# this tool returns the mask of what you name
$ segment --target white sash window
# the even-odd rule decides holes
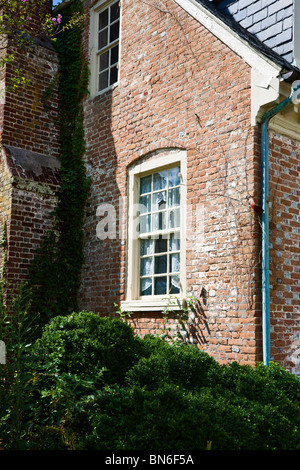
[[[119,76],[120,29],[120,14],[121,2],[118,0],[116,1],[102,1],[93,8],[91,16],[91,88],[92,94],[100,93],[109,89],[118,82]]]
[[[170,297],[181,299],[185,297],[185,211],[186,189],[186,151],[169,151],[163,155],[155,156],[150,160],[140,164],[129,170],[128,239],[127,282],[127,290],[126,301],[122,305],[122,309],[141,310],[160,310]]]

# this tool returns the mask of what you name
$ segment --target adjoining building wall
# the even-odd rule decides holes
[[[8,281],[17,282],[27,279],[30,265],[43,238],[52,225],[52,218],[51,214],[57,202],[57,192],[60,186],[59,170],[60,166],[57,158],[22,149],[5,146],[3,159],[5,165],[9,170],[5,184],[9,187],[6,193],[7,201],[10,205],[10,212],[2,215],[7,222],[8,247],[6,271]]]
[[[27,49],[18,50],[15,46],[9,45],[8,53],[14,53],[15,58],[13,64],[8,64],[2,77],[1,114],[1,135],[0,222],[6,221],[8,243],[6,272],[8,280],[15,282],[26,279],[29,267],[37,247],[51,225],[51,213],[56,203],[56,195],[59,188],[59,163],[58,102],[57,87],[53,85],[58,69],[58,56],[47,39],[35,39],[31,47]],[[26,85],[13,89],[11,79],[15,73],[15,69],[20,69],[26,80]]]

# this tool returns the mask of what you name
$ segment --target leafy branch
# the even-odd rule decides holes
[[[37,38],[46,37],[55,42],[58,36],[65,31],[75,27],[81,23],[84,17],[82,13],[74,12],[74,14],[63,26],[63,15],[59,12],[55,17],[49,10],[49,0],[36,0],[32,1],[26,0],[2,0],[0,3],[0,68],[4,68],[7,65],[13,65],[16,57],[16,51],[20,49],[31,50]],[[25,86],[29,84],[29,80],[25,79],[23,70],[16,66],[7,88],[13,92],[19,85]]]

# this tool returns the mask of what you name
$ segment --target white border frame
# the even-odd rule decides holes
[[[121,311],[162,311],[167,304],[170,298],[172,300],[178,299],[181,306],[186,297],[186,198],[187,176],[187,154],[185,150],[181,150],[165,149],[158,152],[154,152],[152,157],[146,161],[138,163],[128,171],[128,199],[127,218],[128,222],[127,237],[127,255],[126,296],[126,300],[121,303]],[[138,206],[138,190],[140,177],[146,173],[169,167],[177,163],[180,164],[181,180],[181,203],[180,208],[181,224],[180,228],[181,234],[180,261],[181,260],[180,270],[181,292],[177,295],[149,296],[142,299],[139,298],[139,269],[138,236],[135,230],[138,224],[138,219],[134,213],[135,210]],[[180,307],[177,302],[171,309],[179,309]]]

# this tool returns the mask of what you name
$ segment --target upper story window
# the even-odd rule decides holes
[[[95,6],[92,14],[91,35],[91,45],[92,49],[91,66],[91,90],[93,94],[105,91],[118,82],[119,68],[119,50],[120,28],[120,0],[115,1],[101,2]]]

